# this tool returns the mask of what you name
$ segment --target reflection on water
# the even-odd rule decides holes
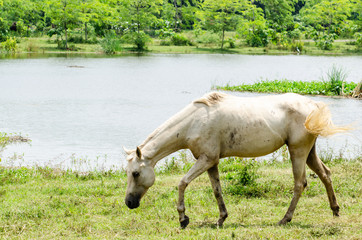
[[[227,55],[150,55],[141,57],[133,56],[104,58],[62,57],[23,59],[0,59],[0,131],[21,133],[32,139],[32,146],[24,145],[10,146],[3,154],[3,159],[13,157],[15,151],[24,160],[18,161],[25,165],[61,165],[68,168],[73,163],[85,162],[95,168],[108,168],[112,166],[120,166],[124,161],[122,146],[133,148],[142,142],[155,128],[181,109],[187,104],[210,90],[213,85],[251,83],[260,79],[270,79],[317,80],[335,64],[343,67],[349,72],[348,81],[359,81],[362,74],[362,57],[355,56],[347,57],[276,56]],[[321,150],[328,151],[332,149],[337,155],[341,150],[345,154],[355,156],[361,148],[361,137],[362,101],[350,99],[335,99],[314,97],[318,100],[326,102],[330,105],[336,125],[354,122],[359,128],[350,134],[319,140]],[[243,96],[255,96],[249,93],[231,93]]]

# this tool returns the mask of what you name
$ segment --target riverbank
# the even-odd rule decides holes
[[[283,54],[323,55],[358,55],[362,54],[362,49],[354,45],[352,40],[343,40],[334,42],[332,50],[321,50],[315,46],[315,42],[303,41],[303,50],[297,52],[297,50],[286,47],[275,46],[271,44],[266,47],[249,47],[242,41],[236,41],[234,48],[227,47],[220,49],[219,43],[193,43],[192,45],[182,46],[169,46],[162,44],[163,40],[155,39],[147,46],[147,49],[142,53],[196,54],[270,54],[274,55]],[[36,53],[40,54],[59,53],[97,54],[104,54],[104,51],[99,43],[88,44],[84,43],[69,43],[69,50],[59,49],[57,44],[54,38],[42,37],[37,38],[19,38],[17,46],[16,53]],[[133,49],[132,45],[126,44],[121,44],[121,50],[117,51],[116,54],[129,54],[138,53]]]
[[[183,231],[179,226],[176,205],[178,195],[177,184],[191,164],[182,160],[169,162],[158,170],[155,184],[143,199],[139,208],[132,210],[128,209],[123,202],[126,188],[126,176],[123,171],[93,172],[83,173],[47,168],[8,168],[0,167],[0,237],[8,239],[77,239],[92,238],[113,239],[264,239],[360,239],[362,235],[361,210],[361,173],[362,160],[359,158],[349,161],[342,159],[324,160],[331,169],[333,183],[341,210],[338,218],[332,216],[324,186],[314,173],[307,168],[307,176],[308,186],[298,204],[293,220],[285,226],[275,225],[283,216],[291,200],[293,189],[293,180],[290,161],[277,161],[258,163],[251,160],[225,159],[221,162],[220,167],[225,202],[230,215],[222,228],[216,228],[215,223],[218,217],[218,209],[206,173],[190,184],[186,191],[185,201],[187,214],[190,218],[190,225]],[[243,186],[237,184],[238,173],[243,173],[255,180]],[[241,170],[248,166],[248,171]]]

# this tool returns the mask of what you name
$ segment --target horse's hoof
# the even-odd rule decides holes
[[[278,225],[284,225],[291,221],[291,219],[286,219],[284,218],[278,222]]]
[[[189,217],[185,215],[185,219],[182,221],[180,223],[182,229],[185,229],[189,223]]]
[[[217,223],[216,224],[217,227],[222,227],[225,220],[226,219],[219,219]]]

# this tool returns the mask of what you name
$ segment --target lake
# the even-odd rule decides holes
[[[154,129],[193,100],[210,91],[213,85],[252,83],[261,79],[319,80],[334,64],[345,69],[348,73],[347,81],[360,82],[362,74],[362,56],[348,56],[338,57],[291,55],[280,56],[250,55],[168,55],[159,54],[155,55],[112,57],[91,57],[59,55],[55,57],[15,59],[0,59],[0,132],[19,133],[32,139],[31,145],[25,144],[9,146],[2,154],[2,164],[13,166],[47,166],[67,168],[78,168],[100,169],[119,168],[125,162],[122,147],[133,148],[140,144]],[[335,124],[345,124],[354,122],[358,129],[348,134],[318,140],[321,151],[352,156],[361,155],[362,145],[361,135],[362,101],[351,99],[338,99],[319,97],[311,98],[329,103]],[[242,96],[255,96],[259,94],[243,93],[230,93]]]

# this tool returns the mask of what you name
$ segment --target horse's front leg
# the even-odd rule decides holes
[[[208,170],[208,174],[212,185],[213,190],[216,200],[217,200],[220,213],[220,215],[219,219],[217,223],[217,226],[222,226],[224,221],[228,217],[228,213],[223,199],[221,186],[220,184],[220,180],[218,168],[218,165],[215,165]]]
[[[189,223],[189,218],[185,214],[185,209],[184,196],[185,190],[189,183],[196,178],[206,171],[215,164],[215,162],[211,160],[205,155],[203,155],[205,154],[201,155],[193,166],[189,171],[181,180],[178,187],[179,187],[179,196],[177,208],[179,215],[179,219],[181,227],[182,228],[186,228]]]

